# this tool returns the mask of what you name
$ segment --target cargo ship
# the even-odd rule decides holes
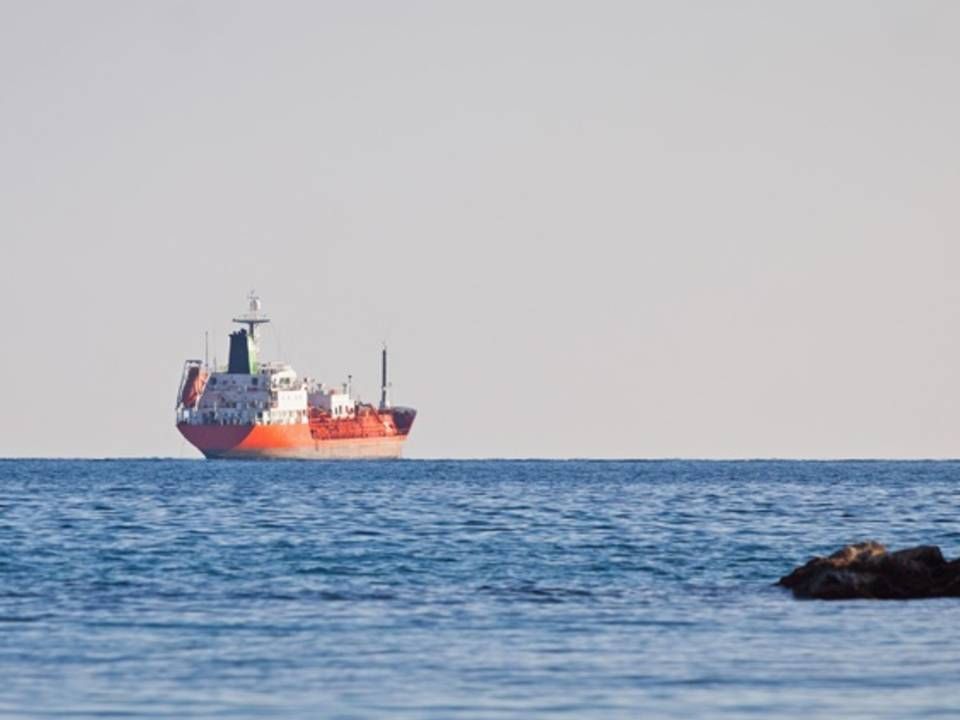
[[[299,377],[292,367],[282,362],[259,362],[259,328],[271,321],[261,313],[261,300],[251,292],[248,313],[231,320],[243,326],[229,335],[229,359],[226,368],[210,367],[206,360],[191,359],[185,362],[177,397],[176,424],[183,436],[207,458],[238,459],[327,459],[398,458],[416,417],[416,410],[408,407],[391,407],[388,397],[387,349],[384,344],[381,355],[381,393],[378,407],[353,398],[352,381],[331,387],[308,377]]]

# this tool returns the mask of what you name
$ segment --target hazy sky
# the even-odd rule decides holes
[[[55,2],[0,1],[0,279],[4,291],[0,455],[198,457],[174,428],[175,393],[184,358],[201,356],[204,330],[223,361],[230,316],[243,311],[248,290],[256,287],[273,322],[265,342],[266,354],[331,383],[352,375],[366,399],[376,398],[379,343],[390,341],[395,401],[421,410],[406,451],[410,457],[516,456],[713,457],[959,456],[960,452],[960,202],[960,2],[695,2]]]

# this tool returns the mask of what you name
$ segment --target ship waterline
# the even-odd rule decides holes
[[[245,425],[208,426],[180,423],[177,429],[209,459],[387,459],[400,457],[406,436],[398,434],[378,437],[350,437],[335,439],[315,439],[305,426],[267,426]]]

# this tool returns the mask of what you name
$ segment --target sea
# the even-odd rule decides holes
[[[813,555],[829,553],[848,543],[874,538],[892,548],[937,544],[949,558],[960,555],[960,461],[485,461],[247,462],[174,460],[0,460],[0,718],[931,718],[960,717],[960,599],[825,602],[797,600],[773,583]]]

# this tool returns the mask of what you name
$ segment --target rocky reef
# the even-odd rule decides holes
[[[827,557],[815,557],[779,580],[776,584],[791,589],[795,597],[826,600],[865,599],[901,599],[947,597],[960,597],[960,559],[947,561],[938,546],[922,546],[890,552],[880,543],[870,541],[847,546]]]

